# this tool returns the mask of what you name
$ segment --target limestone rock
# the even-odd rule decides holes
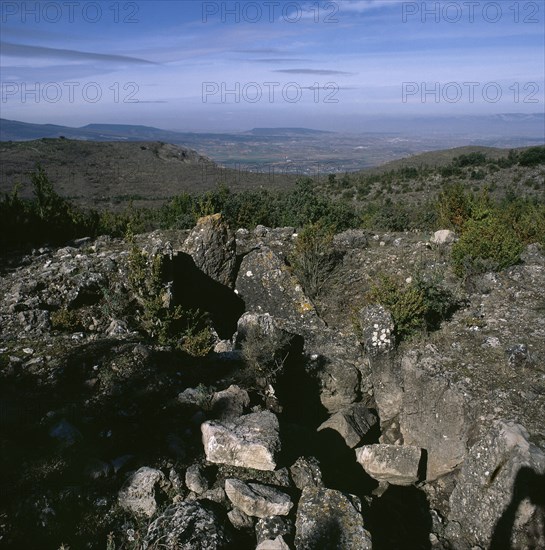
[[[276,454],[280,450],[279,427],[277,417],[269,411],[256,412],[230,421],[220,422],[210,421],[203,423],[201,427],[203,442],[207,460],[216,463],[261,470],[274,470],[276,466]]]
[[[450,498],[449,522],[456,522],[450,533],[460,547],[476,546],[488,548],[521,550],[529,548],[545,548],[545,533],[543,529],[543,503],[545,492],[545,453],[530,442],[528,434],[522,426],[513,422],[497,421],[491,428],[470,450],[462,466],[456,486]],[[456,523],[462,528],[456,532]]]
[[[403,381],[403,390],[402,411],[400,415],[400,427],[405,445],[412,445],[426,449],[428,453],[426,479],[433,480],[453,470],[464,460],[470,424],[467,411],[467,403],[462,393],[446,379],[425,374],[425,365],[420,366],[417,354],[409,354],[402,359]]]
[[[245,302],[247,311],[254,313],[268,313],[274,317],[287,323],[294,328],[303,326],[308,329],[325,326],[323,321],[319,318],[313,305],[305,294],[300,283],[290,272],[286,263],[279,258],[270,248],[264,246],[257,250],[253,250],[245,256],[241,264],[236,282],[236,291]]]
[[[456,235],[453,231],[449,230],[437,230],[434,234],[430,240],[430,242],[438,245],[445,244],[449,244],[453,243],[456,239]]]
[[[232,287],[235,279],[236,263],[236,244],[234,236],[220,214],[215,214],[198,219],[196,225],[187,238],[183,246],[182,251],[190,255],[198,268],[214,280],[226,286]]]
[[[323,487],[322,474],[318,460],[314,457],[299,457],[296,461],[290,468],[290,472],[293,482],[298,489],[302,490],[307,487]]]
[[[240,509],[245,513],[250,516],[263,518],[268,516],[287,515],[293,505],[289,496],[281,491],[270,486],[254,483],[246,483],[236,479],[227,479],[225,482],[225,490],[228,497],[234,506]]]
[[[364,521],[360,511],[362,506],[358,498],[352,495],[347,495],[339,491],[330,489],[309,487],[303,490],[298,506],[296,520],[295,549],[300,550],[313,550],[329,548],[340,550],[371,550],[371,537],[364,527]]]
[[[231,385],[227,389],[214,393],[211,400],[211,405],[214,416],[222,420],[234,419],[241,416],[250,403],[248,392],[235,385]]]
[[[157,498],[159,491],[164,490],[168,487],[168,482],[165,476],[161,471],[147,467],[142,467],[134,473],[119,492],[118,497],[119,506],[137,515],[143,515],[147,517],[151,517],[157,512]]]
[[[248,516],[248,515],[238,508],[234,508],[229,511],[227,515],[229,520],[235,529],[240,530],[248,530],[253,529],[254,525],[254,521],[252,517]]]
[[[282,536],[278,535],[275,539],[268,539],[261,542],[257,545],[255,550],[289,550],[289,547]]]
[[[169,550],[219,550],[231,548],[231,538],[222,520],[212,508],[204,503],[195,501],[193,502],[182,502],[168,506],[162,514],[155,520],[149,526],[142,545],[142,550],[149,550],[160,547]]]
[[[256,523],[255,527],[256,539],[258,543],[265,541],[272,541],[280,537],[291,534],[293,530],[293,522],[284,517],[278,516],[267,516],[269,517],[260,518]]]
[[[375,355],[391,351],[395,347],[394,330],[394,322],[391,313],[386,310],[382,305],[373,304],[363,308],[360,312],[359,316],[359,320],[361,331],[361,342],[369,355]]]
[[[377,417],[362,403],[357,403],[347,408],[336,413],[318,427],[318,431],[326,429],[331,429],[337,431],[343,438],[348,446],[353,448],[360,444],[363,437],[377,421]]]
[[[332,414],[340,410],[347,408],[358,400],[360,396],[360,387],[361,373],[353,364],[347,363],[333,362],[323,366],[318,376],[320,388],[320,400],[323,406]]]
[[[201,494],[208,490],[208,482],[202,471],[202,468],[197,464],[195,464],[187,468],[185,476],[185,481],[187,488],[197,494]]]
[[[419,447],[381,444],[375,444],[373,445],[366,445],[356,449],[356,460],[372,478],[378,481],[385,481],[394,485],[410,485],[418,480],[419,468],[422,455],[422,451]]]

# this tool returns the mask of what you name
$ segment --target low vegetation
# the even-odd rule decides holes
[[[323,180],[302,179],[291,189],[285,191],[262,189],[234,192],[224,185],[202,194],[182,193],[157,209],[128,208],[122,212],[83,210],[57,194],[41,166],[32,175],[33,199],[21,199],[17,190],[0,198],[0,240],[4,249],[60,243],[74,238],[104,234],[121,237],[130,231],[144,232],[156,229],[189,229],[201,215],[221,212],[232,227],[252,228],[259,224],[271,227],[292,226],[302,229],[291,263],[310,297],[316,296],[334,269],[335,254],[331,246],[332,234],[351,228],[361,228],[372,231],[431,231],[448,228],[453,230],[461,237],[453,248],[452,261],[457,274],[463,276],[489,269],[502,269],[517,262],[524,245],[535,242],[545,245],[545,191],[542,184],[545,171],[545,147],[533,147],[493,159],[480,152],[455,157],[449,164],[440,167],[408,166],[386,173],[331,175]],[[163,310],[158,295],[144,309],[141,321],[147,332],[163,339],[169,339],[170,325],[191,324],[180,312],[170,311],[158,328],[149,320]],[[482,173],[493,174],[512,169],[512,181],[500,190],[493,186],[474,185]],[[412,192],[429,190],[424,202],[408,200]],[[523,175],[532,171],[533,176],[523,181]],[[138,262],[133,254],[133,264],[137,267]],[[161,267],[148,266],[152,271]]]

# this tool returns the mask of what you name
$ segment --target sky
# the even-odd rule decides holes
[[[257,127],[297,126],[340,131],[362,130],[368,117],[416,117],[510,113],[543,113],[545,101],[545,0],[453,1],[350,0],[322,1],[134,1],[0,1],[0,110],[3,118],[28,122],[80,126],[91,123],[139,124],[184,131],[242,131]]]

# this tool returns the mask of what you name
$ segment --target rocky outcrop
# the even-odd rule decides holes
[[[320,548],[333,548],[341,550],[352,550],[356,548],[363,550],[371,550],[372,546],[370,533],[365,530],[363,518],[361,514],[361,504],[358,498],[352,495],[347,495],[333,489],[305,488],[302,493],[297,509],[295,546],[296,550],[314,550]]]
[[[378,481],[387,482],[393,485],[410,485],[418,481],[419,475],[419,469],[422,457],[422,449],[412,446],[406,446],[378,444],[364,446],[356,449],[356,457],[357,461],[371,477]]]
[[[183,245],[182,251],[192,257],[195,264],[202,272],[223,285],[233,287],[236,274],[236,243],[234,235],[230,230],[220,214],[214,214],[199,219],[196,225],[190,233]]]
[[[543,513],[545,489],[545,453],[529,441],[529,435],[523,427],[513,422],[497,421],[469,451],[449,500],[450,505],[448,539],[461,547],[480,546],[498,550],[506,548],[517,550],[545,547],[545,532],[543,528]]]
[[[210,421],[203,423],[201,427],[204,450],[208,461],[216,463],[260,470],[274,470],[276,466],[276,456],[280,449],[279,428],[277,417],[269,411],[247,414],[231,421],[221,422]]]
[[[372,369],[376,401],[381,422],[385,428],[389,425],[392,429],[383,431],[382,442],[387,443],[395,443],[400,437],[403,444],[426,449],[427,453],[426,480],[431,481],[454,470],[464,460],[471,422],[467,412],[467,403],[462,392],[441,371],[431,358],[424,359],[415,352],[409,352],[399,360],[393,361],[382,360],[375,362]]]
[[[227,479],[225,482],[225,491],[232,504],[249,516],[263,518],[270,516],[283,516],[288,514],[293,505],[289,496],[285,493],[272,487],[261,484],[253,483],[248,483],[235,479]]]

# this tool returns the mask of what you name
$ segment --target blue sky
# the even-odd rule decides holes
[[[232,131],[261,126],[301,126],[339,130],[362,130],[366,117],[459,114],[532,113],[544,111],[545,32],[543,0],[506,0],[473,2],[473,6],[463,0],[420,1],[378,0],[219,2],[191,1],[1,1],[1,117],[29,122],[80,125],[96,122],[142,124],[177,130]]]

